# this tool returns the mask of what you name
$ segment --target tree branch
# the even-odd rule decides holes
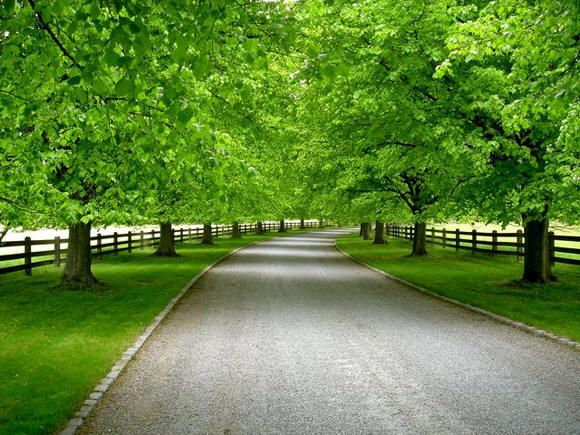
[[[17,95],[12,92],[3,90],[0,89],[0,93],[3,93],[8,95],[16,99],[18,99],[22,101],[28,102],[32,101],[27,99],[26,99]]]
[[[44,29],[59,48],[62,53],[72,62],[75,67],[82,69],[81,67],[71,54],[69,53],[50,27],[46,22],[41,12],[37,11],[36,6],[35,0],[28,0],[29,4],[35,13],[36,18],[42,29]]]

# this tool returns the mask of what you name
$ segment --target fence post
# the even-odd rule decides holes
[[[61,240],[59,236],[56,236],[54,240],[54,262],[53,264],[58,267],[60,266],[61,262]]]
[[[99,259],[102,258],[102,236],[99,232],[97,235],[97,255]]]
[[[128,231],[127,238],[128,247],[127,249],[128,253],[131,253],[132,251],[132,232],[130,231]]]
[[[472,254],[474,254],[476,253],[477,245],[477,230],[473,229],[472,232]]]
[[[517,232],[516,241],[517,245],[516,250],[516,260],[518,263],[523,255],[523,233],[521,229],[520,228]]]
[[[173,227],[172,229],[171,232],[171,238],[173,243],[175,243],[175,235],[176,231]]]
[[[151,246],[155,247],[155,230],[151,230]]]
[[[460,229],[458,228],[456,228],[455,233],[455,247],[456,253],[460,248]]]
[[[191,241],[192,239],[192,234],[191,227],[189,227],[188,230],[188,240]]]
[[[555,235],[553,231],[550,231],[548,234],[549,255],[549,261],[551,266],[554,267],[555,263],[555,255],[556,257],[555,248]]]
[[[447,243],[447,232],[446,228],[443,228],[442,231],[442,244],[443,248],[445,248]]]
[[[143,250],[144,248],[144,232],[142,229],[140,232],[140,249]]]
[[[431,243],[434,243],[435,241],[435,229],[433,226],[431,229]]]
[[[31,252],[32,254],[31,242],[31,238],[26,236],[25,241],[25,246],[24,244],[25,250],[25,255],[24,259],[25,265],[25,274],[29,276],[32,274],[32,259]]]
[[[493,230],[492,233],[492,256],[496,256],[497,254],[497,241],[498,239],[497,230]]]
[[[116,232],[114,232],[113,237],[113,241],[114,245],[113,249],[114,251],[114,255],[118,255],[118,233]]]
[[[182,226],[180,229],[180,240],[183,244],[184,238],[184,230]]]

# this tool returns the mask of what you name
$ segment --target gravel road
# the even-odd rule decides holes
[[[326,231],[277,239],[242,250],[207,273],[182,300],[103,399],[81,433],[150,434],[256,434],[263,433],[328,434],[441,433],[464,434],[580,434],[580,353],[411,290],[355,263],[334,250],[334,240],[345,231]]]

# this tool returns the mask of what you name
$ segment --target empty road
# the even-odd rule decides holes
[[[152,434],[402,434],[565,434],[580,433],[580,353],[414,291],[353,262],[335,250],[333,241],[345,231],[325,231],[276,239],[244,249],[227,259],[200,279],[143,347],[82,428],[82,434]]]

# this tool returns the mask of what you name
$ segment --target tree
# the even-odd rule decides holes
[[[579,153],[578,146],[580,90],[577,85],[578,63],[578,16],[580,12],[578,2],[520,2],[512,0],[486,3],[481,9],[471,5],[461,8],[462,22],[452,27],[448,41],[449,55],[439,66],[437,76],[447,83],[457,83],[467,103],[459,113],[485,140],[476,150],[484,163],[484,173],[473,181],[467,194],[472,199],[468,202],[487,220],[503,223],[522,221],[525,229],[525,252],[523,281],[544,282],[552,278],[548,247],[548,224],[550,219],[577,224],[580,214],[580,190],[578,184]]]
[[[38,223],[70,226],[70,248],[62,283],[88,288],[96,282],[91,272],[90,231],[92,225],[131,221],[137,218],[131,211],[131,200],[140,203],[148,190],[140,188],[141,176],[160,154],[174,151],[166,145],[181,135],[196,135],[195,117],[203,119],[204,103],[228,98],[235,88],[232,83],[220,84],[220,95],[211,93],[221,72],[217,70],[227,57],[257,65],[263,49],[253,41],[256,33],[265,32],[271,41],[283,45],[291,36],[282,23],[286,14],[283,5],[264,3],[227,5],[223,2],[199,2],[194,13],[184,14],[181,1],[161,5],[155,2],[115,2],[104,5],[76,0],[37,3],[33,0],[25,2],[5,2],[1,11],[0,46],[2,53],[0,92],[3,101],[9,101],[10,110],[2,109],[1,150],[7,150],[9,163],[28,168],[35,179],[29,197],[40,202],[23,206],[32,210],[40,210]],[[26,179],[14,172],[10,185],[25,185]],[[59,207],[53,210],[50,206],[53,196],[59,200]],[[3,204],[18,207],[9,197]],[[171,171],[175,168],[164,166],[158,171]],[[46,198],[38,198],[38,192],[47,192]]]

